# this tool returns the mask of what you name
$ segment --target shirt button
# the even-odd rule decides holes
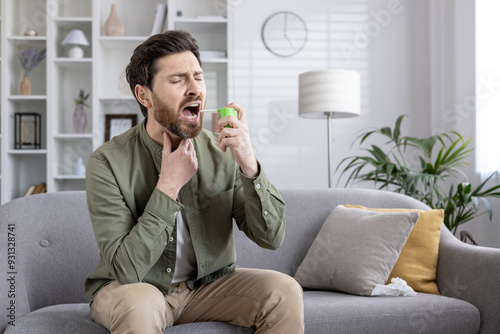
[[[260,187],[260,184],[256,184],[256,189],[260,189],[261,185]]]
[[[167,242],[165,242],[164,245],[165,247],[167,244]]]
[[[264,212],[264,215],[268,215],[268,211],[266,209]]]
[[[171,242],[173,242],[174,238],[172,237],[170,237],[169,240]]]
[[[171,268],[167,268],[166,271],[168,273],[172,272],[171,271]]]

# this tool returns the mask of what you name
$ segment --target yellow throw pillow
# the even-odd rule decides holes
[[[440,232],[444,217],[444,213],[443,209],[429,210],[403,209],[376,209],[353,205],[344,205],[347,207],[386,212],[399,212],[418,211],[420,216],[408,238],[392,271],[387,282],[389,284],[392,277],[399,277],[405,280],[415,291],[439,295],[440,294],[436,282],[435,284],[439,248]]]

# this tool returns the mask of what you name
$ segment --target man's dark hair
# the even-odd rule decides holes
[[[134,95],[140,106],[143,115],[147,118],[147,108],[140,103],[135,95],[135,86],[139,84],[152,90],[152,82],[154,77],[158,71],[157,64],[157,60],[168,55],[187,51],[191,51],[197,59],[201,67],[201,62],[197,42],[189,33],[179,30],[172,30],[164,33],[153,35],[135,49],[126,70],[126,78]]]

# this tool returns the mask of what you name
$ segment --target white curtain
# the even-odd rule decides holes
[[[476,121],[477,151],[477,169],[483,176],[487,176],[496,171],[500,171],[500,41],[499,37],[500,27],[500,1],[482,0],[476,0],[476,99],[477,117]]]

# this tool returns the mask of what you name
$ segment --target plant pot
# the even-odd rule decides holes
[[[85,127],[86,127],[87,119],[85,108],[86,107],[82,104],[77,104],[75,110],[74,109],[73,122],[75,132],[80,134],[84,133]]]
[[[25,75],[22,80],[20,86],[20,95],[31,95],[31,83],[27,75]]]

